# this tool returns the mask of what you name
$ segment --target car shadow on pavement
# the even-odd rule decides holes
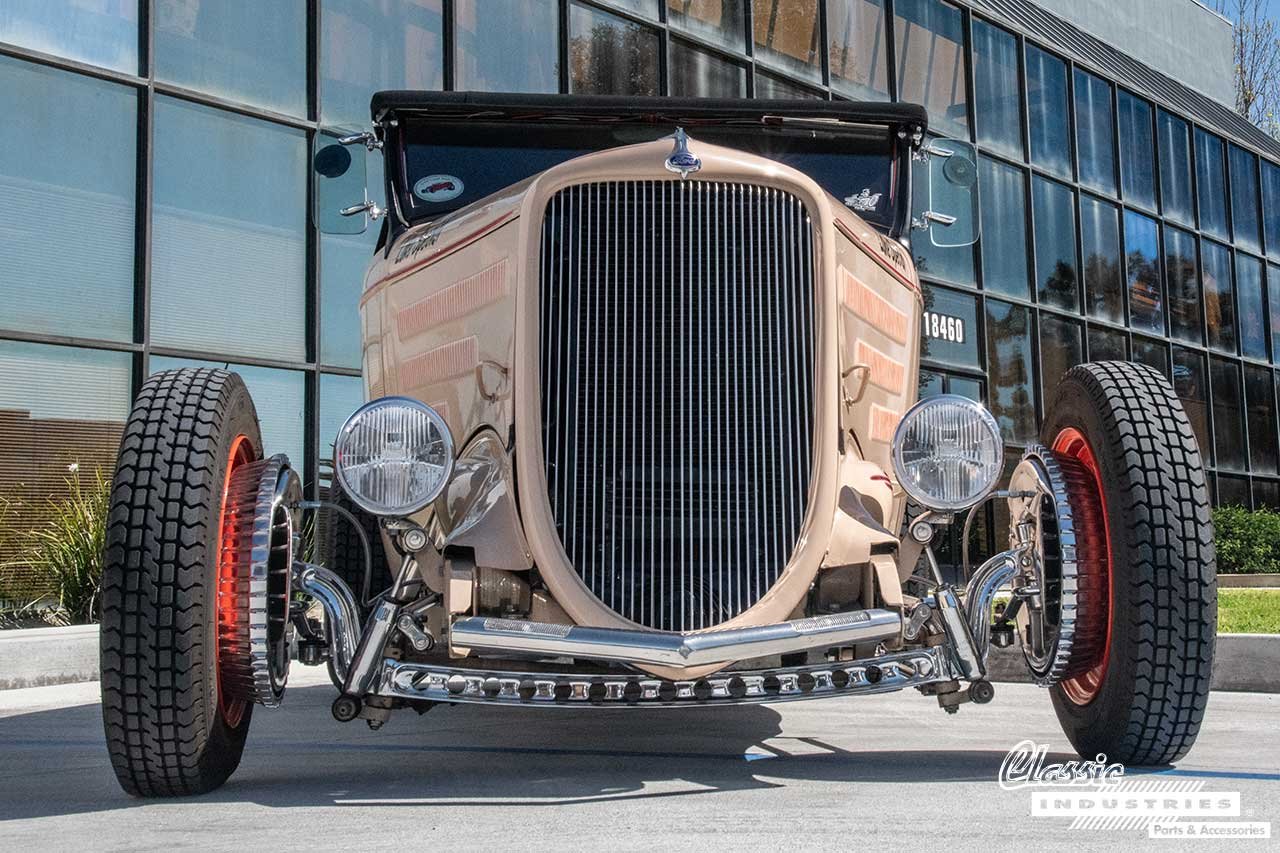
[[[994,781],[1007,753],[993,750],[890,750],[837,746],[803,732],[815,727],[792,718],[788,726],[800,736],[784,735],[778,710],[762,705],[712,709],[530,709],[463,706],[437,707],[420,719],[410,711],[398,711],[381,731],[373,732],[361,723],[338,724],[328,711],[335,692],[328,685],[290,689],[282,711],[256,710],[241,767],[223,788],[199,799],[211,803],[252,803],[270,807],[467,806],[545,807],[571,803],[709,795],[717,792],[782,787],[790,780],[910,783]],[[0,718],[0,821],[135,808],[147,802],[125,796],[112,775],[102,737],[99,705],[90,704]],[[849,743],[851,732],[841,727],[840,740]],[[1070,759],[1050,754],[1049,762]]]

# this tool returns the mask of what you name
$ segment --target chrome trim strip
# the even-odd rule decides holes
[[[682,633],[556,625],[506,619],[466,617],[454,621],[449,638],[453,647],[478,652],[583,658],[630,663],[684,667],[737,661],[757,657],[897,639],[903,624],[898,614],[881,608],[789,621],[770,625],[694,633]]]
[[[385,659],[377,694],[384,697],[423,701],[551,708],[582,707],[620,708],[641,707],[699,707],[778,702],[893,692],[911,687],[952,680],[953,674],[944,652],[936,647],[843,663],[758,671],[727,671],[698,680],[668,681],[635,674],[619,673],[600,675],[461,669]]]

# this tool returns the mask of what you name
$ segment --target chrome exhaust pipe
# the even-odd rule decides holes
[[[732,662],[759,657],[899,639],[903,621],[898,614],[881,608],[794,620],[770,625],[690,633],[677,633],[635,629],[616,629],[541,623],[500,618],[462,617],[451,624],[450,641],[455,650],[465,649],[478,652],[596,659],[631,663],[685,667]]]
[[[335,674],[344,683],[355,655],[361,630],[358,607],[351,591],[344,581],[331,571],[318,565],[300,562],[294,562],[293,587],[319,601],[325,612],[325,630]]]

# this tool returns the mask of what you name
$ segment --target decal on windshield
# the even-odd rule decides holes
[[[878,208],[883,193],[878,193],[872,194],[870,189],[863,188],[859,194],[847,196],[844,200],[845,204],[853,210],[857,212],[873,212]]]
[[[444,174],[436,174],[424,177],[416,182],[413,189],[414,194],[426,202],[436,204],[450,201],[458,197],[464,191],[464,182],[456,176]]]

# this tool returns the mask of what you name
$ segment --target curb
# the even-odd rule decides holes
[[[1218,574],[1217,579],[1219,588],[1249,588],[1280,589],[1280,574],[1263,574]]]
[[[1217,637],[1211,685],[1211,690],[1245,692],[1280,693],[1280,635],[1248,634],[1221,634]],[[1006,648],[992,648],[988,664],[990,680],[994,682],[1030,682],[1020,648],[1016,645]]]
[[[79,625],[69,627],[20,629],[0,631],[0,690],[97,680],[99,659],[98,625]]]
[[[60,628],[41,628],[0,631],[0,690],[98,680],[98,629],[95,625]],[[1235,634],[1217,636],[1212,690],[1274,693],[1280,693],[1280,635]],[[989,660],[989,677],[992,682],[1030,682],[1019,647],[992,648]]]

